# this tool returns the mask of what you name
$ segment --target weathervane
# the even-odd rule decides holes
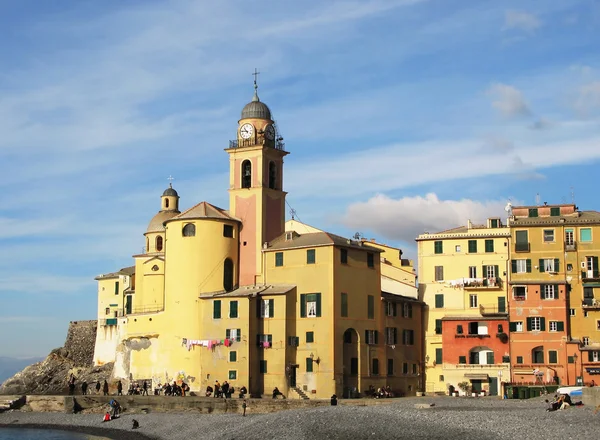
[[[169,186],[172,187],[172,182],[174,179],[171,175],[166,179],[169,180]]]

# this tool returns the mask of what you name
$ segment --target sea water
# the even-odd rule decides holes
[[[0,428],[0,440],[109,440],[108,438],[89,435],[80,433],[45,429],[31,429],[9,428]]]

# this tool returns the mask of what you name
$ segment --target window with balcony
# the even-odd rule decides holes
[[[526,298],[526,286],[513,286],[513,299],[519,301],[524,301]]]
[[[469,278],[477,278],[477,267],[475,266],[470,266],[469,269]]]
[[[574,237],[574,233],[573,229],[566,229],[565,232],[565,245],[568,246],[574,246],[575,242]]]
[[[554,242],[555,240],[554,230],[552,229],[546,229],[548,230],[543,230],[543,241],[547,243],[550,242]]]
[[[488,279],[488,281],[491,279],[498,277],[499,267],[495,265],[484,265],[482,268],[482,275],[483,277]]]
[[[542,298],[547,300],[558,299],[558,293],[556,287],[556,285],[543,285],[542,288],[543,292],[542,294]]]
[[[518,252],[529,252],[528,231],[524,230],[520,230],[522,231],[516,231],[515,236],[515,250]]]

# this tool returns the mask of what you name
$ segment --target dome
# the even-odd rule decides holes
[[[267,105],[259,101],[254,101],[247,104],[243,109],[241,115],[241,119],[252,118],[271,119],[271,114],[270,110]]]
[[[163,192],[162,196],[170,196],[179,197],[177,191],[173,189],[171,185]]]
[[[161,211],[156,214],[151,220],[147,229],[146,233],[164,232],[165,230],[163,223],[179,214],[179,211],[171,210],[173,211]],[[174,191],[176,195],[176,193],[173,189],[172,191]]]

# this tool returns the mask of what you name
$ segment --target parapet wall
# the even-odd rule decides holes
[[[96,340],[97,324],[97,320],[90,320],[86,321],[70,321],[64,348],[67,352],[67,358],[71,359],[77,367],[90,367],[93,365],[94,349]]]
[[[582,402],[587,406],[597,407],[600,403],[600,387],[584,387],[582,390]]]

